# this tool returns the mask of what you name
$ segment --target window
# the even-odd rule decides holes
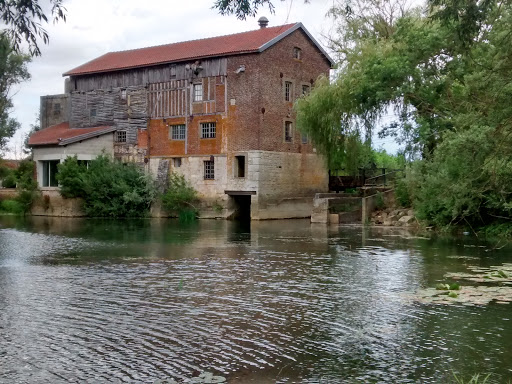
[[[123,143],[127,142],[127,132],[124,130],[118,130],[120,131],[116,131],[115,141],[118,143]]]
[[[88,169],[89,167],[89,165],[90,161],[88,160],[77,160],[78,165],[84,167]]]
[[[42,187],[57,187],[58,185],[56,177],[58,170],[57,165],[61,162],[58,160],[52,160],[48,161],[42,161]]]
[[[209,122],[207,123],[202,123],[200,124],[201,128],[201,138],[215,138],[216,136],[216,123],[214,122]]]
[[[291,101],[292,99],[292,82],[288,81],[285,81],[285,101]]]
[[[181,167],[182,163],[182,158],[175,158],[171,159],[173,160],[173,165],[176,169],[177,168]]]
[[[172,140],[185,140],[185,124],[180,124],[178,125],[174,125],[170,126],[170,136]]]
[[[195,102],[199,102],[203,100],[203,88],[202,83],[196,83],[198,84],[193,84],[193,101]]]
[[[293,142],[293,124],[291,121],[287,121],[285,122],[284,137],[284,141],[289,143]]]
[[[309,139],[307,134],[302,133],[304,134],[301,135],[301,140],[302,144],[308,144]]]
[[[294,47],[293,50],[293,57],[298,60],[301,60],[302,58],[302,50],[300,48],[296,47]]]
[[[173,64],[170,67],[170,78],[172,79],[176,78],[176,66],[177,65]]]
[[[59,103],[55,103],[53,106],[53,112],[54,116],[56,116],[60,115],[61,111],[61,104]]]
[[[127,98],[127,91],[126,89],[122,89],[121,92],[121,98],[122,100],[126,100]]]
[[[302,85],[302,95],[308,95],[310,92],[310,86],[308,85]]]
[[[95,108],[92,108],[90,111],[90,117],[96,117],[97,112]]]
[[[235,177],[245,178],[245,161],[246,157],[244,156],[235,156]]]
[[[210,160],[206,161],[204,161],[204,179],[214,179],[214,161]]]

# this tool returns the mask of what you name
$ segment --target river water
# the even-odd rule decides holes
[[[512,305],[492,304],[474,307],[418,304],[410,297],[419,288],[433,286],[448,272],[464,271],[467,265],[488,266],[512,261],[512,248],[493,250],[469,237],[454,239],[432,239],[415,237],[407,232],[391,229],[313,225],[303,220],[254,222],[249,225],[223,221],[202,221],[186,224],[168,220],[110,221],[69,219],[1,217],[0,222],[0,383],[128,382],[145,383],[172,379],[180,383],[206,372],[226,378],[228,383],[444,383],[452,381],[454,372],[467,379],[477,373],[491,373],[495,383],[512,379]]]

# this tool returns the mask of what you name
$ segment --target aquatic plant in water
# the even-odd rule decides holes
[[[512,303],[512,263],[499,266],[494,266],[487,268],[472,266],[468,267],[468,272],[458,273],[448,273],[443,276],[447,279],[453,279],[459,281],[467,281],[469,285],[460,285],[456,282],[451,284],[443,283],[437,284],[435,288],[430,288],[419,290],[415,295],[415,300],[424,303],[447,304],[485,305],[491,302],[495,302],[501,304]]]

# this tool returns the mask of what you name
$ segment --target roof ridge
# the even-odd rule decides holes
[[[134,48],[130,49],[115,51],[110,51],[90,61],[95,60],[101,57],[109,54],[130,52],[142,50],[152,48],[166,47],[167,46],[184,43],[188,43],[207,40],[232,36],[241,35],[258,31],[262,29],[266,29],[267,30],[271,29],[275,29],[279,32],[278,28],[283,28],[298,24],[298,22],[293,22],[295,23],[291,23],[275,26],[269,27],[256,29],[242,32],[239,32],[222,35],[208,37],[189,40],[185,40],[172,43],[161,44],[138,48]]]

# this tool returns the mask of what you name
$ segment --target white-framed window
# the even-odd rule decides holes
[[[171,125],[170,128],[170,138],[173,140],[185,140],[185,124],[179,124],[177,125]]]
[[[121,89],[121,98],[122,100],[126,100],[127,98],[127,90],[125,89]]]
[[[117,132],[116,130],[115,141],[118,143],[126,143],[127,141],[127,134],[126,130],[118,130]]]
[[[284,93],[285,101],[291,101],[292,99],[292,82],[290,81],[285,81],[284,86]]]
[[[206,160],[208,161],[204,161],[204,179],[213,179],[215,178],[214,165],[214,161],[212,160]]]
[[[195,83],[197,84],[193,84],[193,101],[195,102],[199,102],[203,100],[203,87],[202,83]]]
[[[301,60],[302,58],[302,52],[301,48],[297,47],[294,47],[293,50],[293,55],[294,59]]]
[[[58,172],[58,164],[61,162],[58,160],[50,160],[46,161],[41,161],[42,165],[42,187],[57,187],[58,183],[56,179],[56,176]]]
[[[293,122],[289,121],[285,121],[284,128],[284,141],[288,143],[294,142],[293,141]]]
[[[215,138],[216,136],[216,122],[207,122],[205,123],[200,123],[201,131],[201,137],[202,139],[209,138]]]

